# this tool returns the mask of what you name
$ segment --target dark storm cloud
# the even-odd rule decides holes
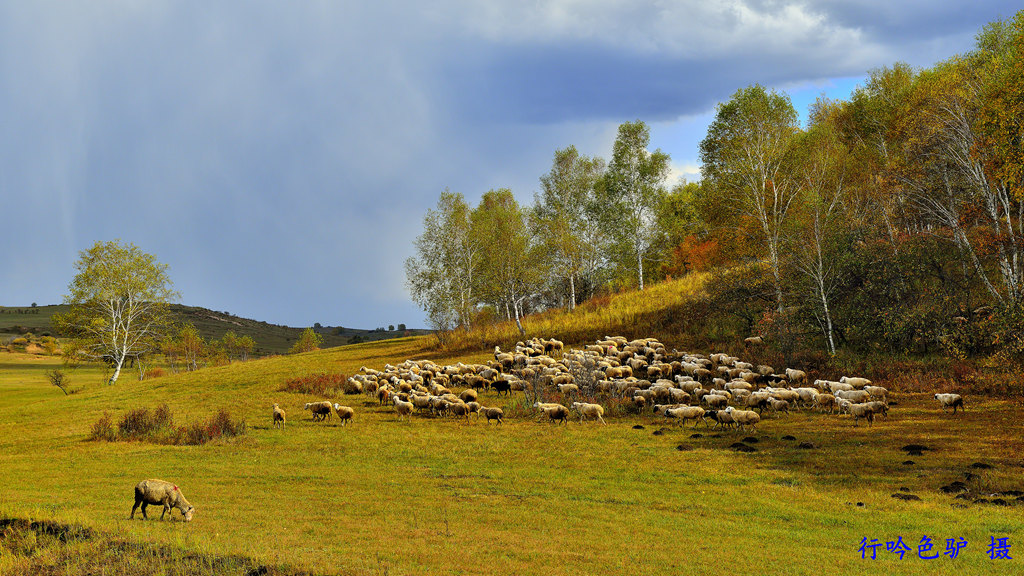
[[[9,249],[0,252],[0,305],[58,302],[70,281],[77,253],[97,240],[131,240],[166,264],[185,302],[281,323],[372,327],[392,323],[421,324],[422,315],[404,293],[402,268],[425,213],[446,186],[473,201],[489,188],[509,186],[528,202],[555,149],[574,144],[584,153],[608,155],[618,122],[639,118],[668,127],[679,118],[699,117],[746,84],[797,85],[862,74],[900,60],[923,66],[969,48],[981,25],[1017,9],[1009,3],[787,2],[640,2],[621,0],[522,2],[162,2],[0,2],[0,201]],[[673,160],[689,165],[696,160],[675,154]]]

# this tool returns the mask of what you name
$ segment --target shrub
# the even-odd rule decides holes
[[[96,422],[92,426],[89,439],[95,441],[104,441],[111,442],[117,440],[117,432],[113,425],[112,418],[109,412],[104,412],[104,415]]]
[[[160,367],[156,367],[146,370],[144,376],[145,379],[157,378],[165,376],[166,373],[164,369]]]
[[[169,429],[173,426],[173,419],[170,408],[164,403],[152,412],[147,408],[141,408],[130,411],[121,418],[118,427],[118,436],[123,439],[133,439],[154,440],[154,436],[159,432]]]
[[[337,395],[345,380],[345,376],[340,374],[316,373],[305,376],[289,379],[279,389],[279,391],[330,397]]]
[[[222,408],[206,422],[195,422],[183,427],[178,430],[178,444],[193,445],[200,445],[213,440],[238,436],[246,433],[247,425],[243,419],[233,420],[229,412]]]

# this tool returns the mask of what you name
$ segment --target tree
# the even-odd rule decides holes
[[[727,103],[720,104],[707,135],[700,145],[703,176],[717,187],[725,197],[733,200],[734,207],[743,217],[752,218],[762,234],[768,254],[768,262],[774,283],[777,310],[781,315],[783,308],[782,253],[787,218],[800,190],[789,166],[791,145],[799,130],[797,114],[788,96],[755,85],[737,91]]]
[[[600,253],[598,242],[603,230],[592,214],[596,202],[595,193],[597,185],[604,172],[604,160],[580,155],[574,146],[555,151],[553,165],[549,173],[541,177],[542,192],[535,196],[534,220],[533,224],[550,255],[549,268],[552,272],[552,281],[568,280],[568,308],[574,310],[577,299],[577,279],[586,272],[588,262],[593,262]]]
[[[478,293],[482,299],[493,304],[496,309],[505,308],[507,317],[515,321],[521,334],[526,334],[519,319],[523,314],[523,301],[535,292],[541,268],[534,263],[540,254],[526,225],[528,217],[520,207],[509,189],[489,190],[471,214],[471,225],[472,235],[480,250],[479,268],[475,275],[479,282]]]
[[[290,353],[294,354],[314,351],[319,349],[319,347],[322,343],[322,336],[314,331],[312,328],[306,328],[290,350]]]
[[[106,361],[114,368],[108,384],[115,383],[126,359],[147,353],[155,349],[170,326],[168,304],[179,295],[172,290],[172,284],[166,273],[167,266],[157,262],[154,256],[146,253],[133,244],[124,245],[118,240],[108,242],[97,241],[91,249],[82,252],[74,267],[78,272],[69,286],[69,293],[63,301],[71,307],[66,314],[54,316],[53,323],[61,333],[71,338],[70,345],[65,347],[65,353],[75,361],[77,356]]]
[[[656,211],[666,193],[664,184],[669,172],[670,156],[659,149],[652,153],[647,150],[650,138],[649,127],[643,122],[639,120],[621,124],[614,144],[612,159],[605,175],[604,198],[601,204],[604,211],[604,221],[614,235],[619,254],[624,256],[623,260],[635,262],[639,288],[644,289],[644,259],[653,242],[656,231],[655,222]]]
[[[406,283],[413,300],[427,312],[429,325],[443,338],[443,333],[457,326],[469,327],[474,305],[474,277],[479,261],[479,251],[470,236],[469,208],[462,195],[445,190],[441,194],[436,210],[429,210],[423,220],[424,231],[415,241],[416,255],[405,261]]]

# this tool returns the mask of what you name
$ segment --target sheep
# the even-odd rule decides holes
[[[283,429],[285,425],[286,421],[286,415],[284,410],[280,408],[278,404],[275,403],[273,406],[273,412],[272,419],[274,427],[279,427]]]
[[[478,400],[478,395],[476,391],[472,389],[467,389],[459,394],[459,398],[465,403],[476,401]]]
[[[883,387],[867,385],[862,389],[867,392],[868,392],[871,397],[879,400],[885,402],[887,398],[887,389]]]
[[[503,393],[511,397],[511,392],[512,386],[510,382],[506,380],[496,380],[490,385],[491,389],[497,392],[499,396]]]
[[[748,337],[744,339],[744,346],[757,346],[763,344],[763,338],[760,336],[755,336],[753,337]]]
[[[333,403],[333,407],[336,412],[338,416],[342,426],[346,425],[348,421],[352,419],[354,415],[354,410],[350,407],[341,405],[337,403]]]
[[[715,426],[711,428],[713,430],[721,426],[726,429],[731,426],[735,426],[736,423],[729,410],[717,410],[719,411],[710,410],[705,413],[706,417],[710,418],[716,422]]]
[[[769,404],[776,413],[780,412],[784,412],[789,413],[789,409],[790,403],[785,400],[779,400],[773,398],[769,400]]]
[[[760,391],[751,394],[746,400],[746,406],[750,408],[754,408],[763,412],[764,409],[769,406],[769,401],[771,400],[771,396],[768,392]]]
[[[828,409],[828,412],[831,414],[836,406],[836,398],[830,394],[818,394],[814,400],[814,406],[820,410]]]
[[[708,425],[704,419],[705,410],[698,406],[684,406],[682,407],[665,409],[665,416],[669,418],[678,418],[684,425],[686,420],[692,419],[695,421],[694,428],[702,421],[704,421],[706,426]]]
[[[540,405],[540,409],[553,421],[560,421],[564,424],[569,414],[568,409],[559,404]],[[538,402],[534,407],[538,407]]]
[[[386,403],[390,402],[392,391],[385,387],[381,387],[377,389],[377,394],[379,405],[383,406]]]
[[[726,397],[712,394],[708,394],[702,397],[702,401],[707,404],[709,408],[724,407],[727,405],[729,399]]]
[[[851,384],[838,382],[827,382],[827,385],[833,395],[835,395],[841,391],[851,391],[855,390]]]
[[[866,378],[854,377],[848,377],[844,376],[840,378],[839,382],[848,384],[852,385],[856,389],[863,389],[864,387],[872,384],[872,381]]]
[[[464,417],[468,420],[469,415],[471,412],[469,406],[465,403],[461,401],[449,403],[449,409],[452,415],[459,417]]]
[[[881,414],[882,416],[887,418],[888,406],[885,402],[881,401],[873,401],[865,403],[877,414]]]
[[[835,397],[848,400],[854,403],[863,403],[870,400],[870,394],[863,390],[848,390],[850,391],[842,390],[835,392]]]
[[[332,404],[328,401],[322,401],[320,402],[306,403],[303,409],[311,411],[314,421],[323,420],[325,419],[330,420],[332,415]]]
[[[579,397],[579,389],[577,385],[572,383],[565,384],[557,384],[557,388],[560,393],[564,394],[570,394]]]
[[[486,407],[481,409],[481,411],[487,419],[487,423],[489,424],[491,420],[496,420],[498,424],[502,424],[504,415],[501,408],[493,407]]]
[[[948,407],[952,407],[954,415],[958,406],[962,411],[965,409],[962,396],[958,394],[949,393],[941,394],[936,393],[934,397],[940,404],[940,408],[944,410]]]
[[[140,481],[135,487],[134,494],[135,501],[129,519],[133,519],[135,513],[141,504],[143,519],[147,518],[146,509],[149,504],[155,505],[159,504],[163,506],[163,511],[161,515],[161,521],[167,512],[175,508],[179,509],[184,517],[184,521],[188,522],[192,520],[195,509],[187,500],[177,486],[169,482],[154,479]]]
[[[470,413],[478,417],[483,407],[478,402],[472,401],[467,403],[466,404],[468,409]]]
[[[869,422],[869,426],[873,425],[874,411],[870,405],[866,403],[851,404],[848,407],[849,412],[854,419],[855,424],[856,426],[860,418],[864,418]]]
[[[800,383],[801,382],[806,383],[807,379],[807,375],[804,371],[788,368],[786,368],[785,374],[786,380],[792,384]]]
[[[725,411],[739,427],[741,431],[744,430],[745,426],[749,426],[753,429],[755,429],[760,420],[760,416],[754,411],[749,411],[735,410],[730,406]]]
[[[403,416],[408,420],[409,416],[412,412],[414,408],[413,404],[410,402],[405,402],[395,395],[393,402],[395,409],[398,414],[398,419],[401,420]]]
[[[572,407],[580,416],[580,423],[587,417],[595,418],[603,424],[607,424],[603,418],[603,414],[604,410],[602,406],[598,404],[585,403],[577,402],[573,402]]]

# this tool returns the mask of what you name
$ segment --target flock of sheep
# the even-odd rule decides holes
[[[463,418],[483,415],[488,422],[503,423],[504,411],[500,408],[481,405],[480,393],[487,389],[499,395],[522,392],[540,416],[562,424],[575,414],[580,421],[593,420],[605,424],[605,405],[613,398],[641,413],[648,410],[667,419],[722,428],[756,429],[766,409],[775,415],[802,408],[849,415],[857,426],[862,419],[873,425],[875,415],[888,415],[888,391],[863,377],[842,377],[839,381],[819,380],[809,382],[804,371],[788,368],[779,372],[769,366],[755,365],[723,353],[705,355],[669,350],[654,338],[629,340],[623,337],[607,337],[581,349],[567,349],[559,340],[536,338],[517,344],[514,351],[494,350],[494,359],[482,364],[439,365],[429,360],[410,360],[378,370],[364,366],[344,383],[345,393],[374,395],[380,405],[391,405],[399,420],[407,420],[416,413]],[[335,412],[343,424],[354,418],[353,408],[324,401],[305,404],[315,420],[329,420]],[[963,399],[958,394],[935,394],[942,408],[963,409]],[[285,413],[275,404],[274,425],[284,427]],[[544,401],[557,391],[564,403]]]

